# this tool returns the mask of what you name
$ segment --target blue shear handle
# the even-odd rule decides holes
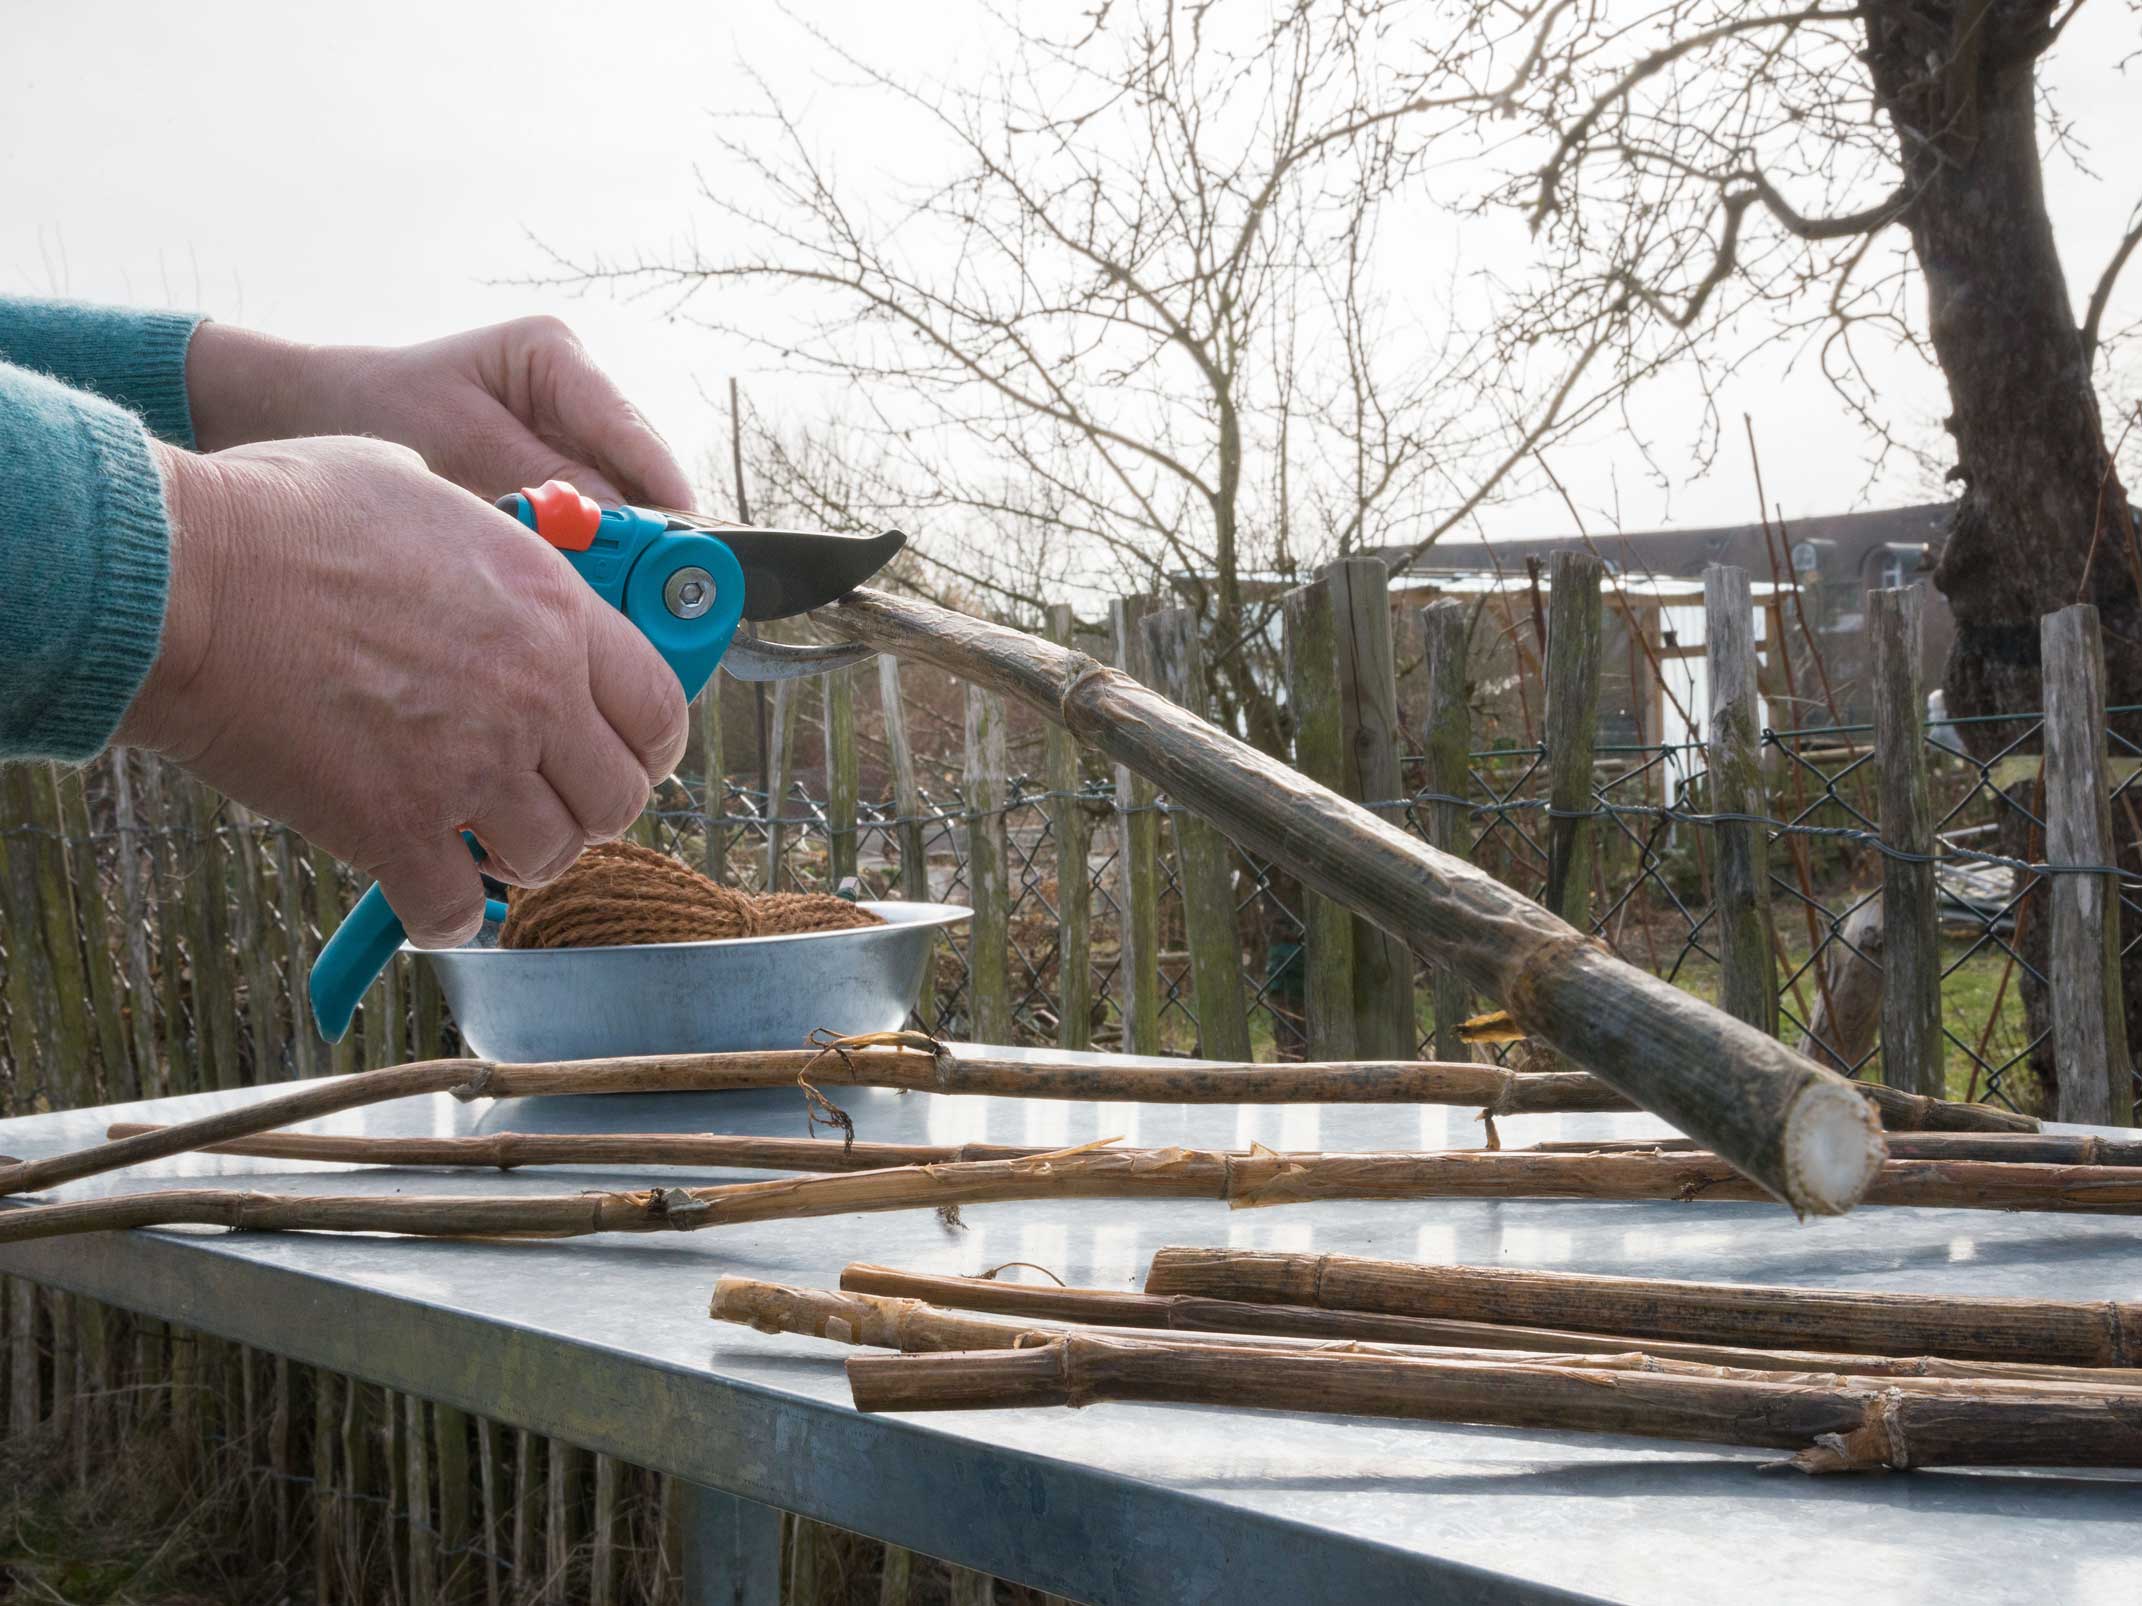
[[[318,1034],[329,1043],[339,1042],[347,1032],[359,1001],[406,939],[405,929],[393,912],[377,884],[372,885],[321,949],[310,975],[310,1003]]]
[[[339,1042],[347,1032],[358,1003],[407,939],[406,930],[391,908],[377,883],[370,887],[321,950],[311,972],[309,984],[310,1003],[317,1030],[325,1042]],[[508,909],[503,902],[486,899],[486,919],[503,922]],[[469,833],[463,833],[473,855],[480,863],[485,855]]]

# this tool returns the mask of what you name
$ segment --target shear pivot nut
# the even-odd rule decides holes
[[[666,607],[674,617],[687,620],[701,617],[712,607],[716,589],[711,575],[703,568],[688,565],[673,572],[665,583],[663,594]]]

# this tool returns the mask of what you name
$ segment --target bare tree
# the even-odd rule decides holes
[[[920,88],[899,82],[815,32],[813,47],[935,140],[944,165],[892,197],[844,181],[815,153],[810,126],[772,99],[724,143],[728,173],[705,194],[724,220],[725,253],[640,262],[568,264],[571,274],[673,289],[690,317],[716,287],[769,286],[782,294],[783,328],[726,328],[839,381],[847,405],[837,429],[761,431],[761,484],[779,482],[820,517],[921,526],[922,569],[995,597],[1016,615],[1081,584],[1107,591],[1174,588],[1213,622],[1212,685],[1222,718],[1272,751],[1285,741],[1270,663],[1270,597],[1304,566],[1369,546],[1422,545],[1476,509],[1523,458],[1503,438],[1523,400],[1499,363],[1432,313],[1394,315],[1377,272],[1379,208],[1402,182],[1401,125],[1438,102],[1380,61],[1397,8],[1296,5],[1277,12],[1161,4],[1098,10],[1077,37],[1054,39],[1007,15],[1010,66],[980,88]],[[1569,409],[1564,387],[1519,420],[1518,436],[1549,430]],[[1504,406],[1475,406],[1499,385]]]
[[[1859,362],[1869,340],[1897,341],[1928,354],[1948,383],[1956,507],[1935,575],[1957,623],[1944,689],[1953,715],[1998,715],[2039,707],[2039,616],[2081,600],[2102,611],[2111,703],[2142,704],[2142,541],[2109,441],[2097,378],[2114,372],[2106,349],[2115,285],[2142,240],[2140,208],[2077,316],[2044,194],[2041,148],[2070,136],[2042,93],[2038,70],[2079,10],[2078,0],[1898,0],[1755,6],[1727,0],[1666,0],[1640,15],[1605,0],[1547,0],[1525,8],[1532,67],[1494,109],[1522,129],[1529,158],[1487,204],[1522,209],[1538,241],[1538,277],[1502,306],[1504,338],[1607,345],[1618,379],[1632,386],[1667,361],[1719,375],[1763,340],[1811,340],[1846,403],[1887,443],[1894,417]],[[1443,87],[1453,69],[1478,88],[1501,80],[1504,51],[1483,38],[1468,53],[1437,46],[1421,81]],[[2017,737],[2017,725],[1964,726],[1985,753]],[[2129,968],[2129,1005],[2142,1026],[2142,969]],[[1452,27],[1478,28],[1485,13],[1467,5],[1449,14]]]

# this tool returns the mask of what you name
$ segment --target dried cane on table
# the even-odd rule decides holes
[[[1543,1325],[1649,1337],[1897,1354],[1938,1353],[1963,1358],[2118,1367],[2142,1366],[2142,1301],[2056,1301],[1691,1282],[1493,1267],[1415,1264],[1340,1255],[1303,1255],[1182,1247],[1156,1251],[1147,1276],[1146,1291],[1389,1313]]]
[[[682,1230],[847,1213],[931,1209],[1034,1199],[1212,1199],[1239,1208],[1331,1201],[1552,1197],[1683,1200],[1707,1190],[1756,1198],[1754,1187],[1711,1156],[1565,1155],[1484,1152],[1292,1154],[1094,1146],[1024,1156],[712,1186],[503,1198],[290,1195],[243,1190],[178,1189],[0,1211],[0,1243],[73,1233],[178,1224],[207,1224],[254,1230],[386,1231],[414,1235],[574,1236],[607,1232]],[[2134,1169],[1899,1161],[1884,1164],[1868,1197],[1877,1202],[2039,1210],[2142,1213],[2142,1179]]]
[[[856,1406],[865,1411],[965,1410],[1136,1401],[1399,1418],[1769,1447],[1794,1451],[1792,1465],[1817,1472],[1945,1466],[2142,1467],[2142,1395],[2045,1386],[1958,1383],[1925,1391],[1897,1386],[1894,1379],[1760,1380],[1605,1367],[1491,1363],[1253,1349],[1236,1351],[1072,1333],[1023,1349],[850,1357],[846,1369]]]

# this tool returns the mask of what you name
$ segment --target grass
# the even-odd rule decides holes
[[[253,1552],[245,1521],[246,1497],[242,1478],[210,1461],[202,1471],[187,1472],[168,1433],[138,1428],[129,1433],[120,1454],[106,1457],[86,1480],[70,1474],[72,1456],[61,1435],[48,1431],[0,1442],[0,1603],[63,1603],[67,1606],[254,1606],[311,1600],[310,1587],[299,1590],[275,1559]]]

